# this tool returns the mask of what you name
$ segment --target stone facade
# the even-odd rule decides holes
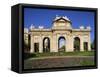
[[[39,53],[43,53],[44,52],[43,48],[44,44],[44,38],[48,38],[49,42],[50,47],[49,45],[48,48],[49,46],[49,51],[52,52],[58,52],[59,48],[58,47],[59,42],[58,44],[59,41],[58,41],[60,37],[64,37],[66,42],[65,43],[65,52],[71,52],[75,51],[75,48],[74,43],[76,36],[79,40],[79,51],[83,51],[85,50],[84,45],[86,45],[87,50],[90,51],[91,49],[90,45],[91,43],[90,32],[91,30],[89,26],[86,28],[83,27],[85,26],[82,26],[78,29],[73,29],[72,27],[72,23],[66,16],[62,17],[58,17],[58,16],[53,20],[52,25],[53,26],[49,29],[46,29],[41,26],[40,25],[38,29],[37,29],[33,26],[31,26],[29,30],[28,35],[30,35],[30,41],[29,40],[28,42],[30,42],[30,49],[30,53],[32,53],[36,52],[36,48],[34,47],[39,47],[37,48]],[[76,49],[78,47],[77,45]],[[27,43],[27,39],[26,41]]]
[[[29,36],[28,38],[29,34],[27,33],[29,33],[27,28],[24,28],[24,42],[27,46],[29,42]]]

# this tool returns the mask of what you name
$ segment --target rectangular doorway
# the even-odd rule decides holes
[[[34,43],[34,52],[39,52],[39,43]]]
[[[88,42],[84,42],[84,50],[88,51]]]

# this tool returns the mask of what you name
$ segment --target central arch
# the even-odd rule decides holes
[[[60,38],[59,36],[58,43],[58,51],[66,51],[66,41],[65,37],[61,36]]]
[[[43,40],[43,52],[50,52],[50,41],[49,37],[45,37]]]

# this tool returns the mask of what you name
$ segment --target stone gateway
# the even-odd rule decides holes
[[[78,29],[73,29],[72,27],[72,23],[70,19],[68,17],[64,16],[56,16],[52,23],[52,27],[50,29],[46,29],[42,27],[44,26],[39,26],[39,28],[35,28],[32,24],[30,27],[30,29],[26,28],[24,28],[24,43],[26,44],[30,44],[29,52],[32,53],[37,52],[41,53],[48,52],[59,52],[63,51],[67,52],[82,51],[90,51],[91,49],[91,42],[90,35],[91,29],[88,25],[85,29],[84,26],[80,26],[80,28]],[[61,41],[62,40],[64,41]]]

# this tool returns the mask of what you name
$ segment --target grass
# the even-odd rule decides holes
[[[82,66],[94,65],[96,63],[94,61],[84,60],[85,61],[81,61],[80,64]]]
[[[35,58],[35,57],[49,57],[49,56],[94,56],[94,51],[83,51],[83,52],[79,52],[78,50],[77,52],[43,52],[43,53],[32,53],[32,54],[29,54],[27,53],[27,57],[28,55],[31,55],[31,56],[29,56],[29,59],[31,57],[31,58],[34,57]],[[26,56],[25,57],[26,57]],[[28,57],[27,58],[28,58]]]
[[[43,68],[44,67],[45,68],[50,67],[54,67],[58,66],[58,67],[62,66],[67,67],[74,66],[78,65],[76,66],[87,66],[94,65],[95,64],[93,56],[94,56],[94,51],[88,51],[80,52],[76,51],[78,52],[49,52],[45,53],[47,52],[43,53],[31,53],[33,54],[25,53],[24,56],[24,60],[25,58],[24,63],[24,67],[25,69],[29,69],[30,67],[30,69],[37,68]],[[58,56],[75,56],[75,59],[74,57],[69,57],[71,58],[64,57],[64,60],[63,58],[59,58],[60,57]],[[43,57],[54,57],[55,56],[59,57],[58,58],[47,58],[41,59]],[[77,56],[87,56],[85,57],[76,57]],[[36,59],[33,59],[34,58]]]

